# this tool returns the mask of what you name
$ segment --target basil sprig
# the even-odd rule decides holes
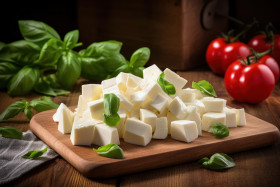
[[[235,166],[234,160],[229,156],[227,154],[221,153],[215,153],[210,158],[205,157],[199,160],[198,162],[202,164],[205,168],[213,170],[219,170],[231,168]]]
[[[5,138],[20,139],[22,139],[22,133],[19,129],[7,126],[3,126],[5,127],[0,127],[0,136],[4,137]]]
[[[32,110],[32,108],[38,112],[46,111],[47,110],[54,109],[58,108],[58,105],[54,103],[53,102],[50,97],[44,96],[43,97],[36,99],[33,100],[29,102],[25,101],[27,100],[21,99],[13,103],[6,108],[0,115],[0,122],[4,120],[6,120],[15,116],[20,112],[23,111],[28,119],[31,119],[32,115],[31,108]]]
[[[23,154],[22,158],[31,159],[36,159],[43,155],[47,150],[47,147],[46,147],[42,150],[34,150],[30,151],[24,155]]]
[[[164,72],[162,72],[158,78],[157,82],[161,87],[163,91],[169,95],[174,95],[176,94],[176,90],[173,84],[172,84],[164,79]]]
[[[108,144],[104,146],[102,146],[97,149],[92,148],[94,149],[93,150],[97,152],[99,155],[110,158],[115,158],[120,159],[124,158],[124,154],[122,149],[117,145],[113,143],[109,144]]]
[[[103,113],[103,119],[106,124],[110,126],[115,126],[119,124],[120,122],[120,117],[118,113],[119,106],[120,104],[120,100],[115,94],[111,93],[109,94],[104,94],[104,109],[105,113]]]
[[[209,82],[205,80],[202,80],[198,82],[194,82],[193,80],[192,84],[192,88],[199,90],[205,94],[209,96],[216,97],[217,97],[216,93],[213,87]]]
[[[218,138],[223,138],[229,136],[229,128],[223,124],[221,123],[215,123],[215,124],[210,126],[210,128],[213,134]]]

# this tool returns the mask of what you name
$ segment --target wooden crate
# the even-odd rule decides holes
[[[145,46],[151,48],[151,57],[147,65],[156,64],[162,68],[170,68],[174,70],[186,70],[206,64],[204,55],[209,42],[221,32],[227,28],[227,20],[223,18],[218,18],[215,27],[209,30],[202,29],[201,20],[201,12],[204,6],[207,1],[203,0],[117,0],[78,0],[78,24],[82,41],[85,47],[93,42],[108,40],[117,40],[123,42],[122,55],[123,53],[128,60],[135,49]]]

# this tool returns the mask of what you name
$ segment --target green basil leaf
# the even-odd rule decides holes
[[[80,59],[77,54],[76,55],[73,51],[69,51],[69,52],[64,53],[61,57],[58,62],[57,69],[57,79],[62,88],[68,89],[74,85],[80,76],[81,72],[81,66]]]
[[[1,61],[11,62],[16,64],[22,66],[30,64],[33,64],[38,57],[40,52],[40,47],[35,44],[31,42],[23,40],[19,40],[21,41],[16,41],[5,45],[0,51],[0,57]]]
[[[146,64],[150,57],[150,49],[146,47],[143,47],[135,51],[132,55],[130,59],[130,66],[133,67],[142,67]]]
[[[205,168],[213,170],[219,170],[231,168],[235,166],[234,160],[229,156],[227,154],[221,153],[215,153],[215,154],[211,156],[209,160],[205,160],[202,164]]]
[[[49,39],[54,38],[60,40],[60,36],[59,35],[53,28],[48,25],[44,23],[39,21],[29,20],[22,20],[18,21],[20,31],[25,40],[32,42],[42,47],[46,41],[47,42]]]
[[[79,32],[78,30],[74,30],[69,32],[65,35],[64,40],[64,41],[66,49],[74,49],[72,48],[76,47],[77,41],[78,43],[79,36]]]
[[[170,83],[164,79],[164,72],[162,72],[158,78],[157,82],[161,87],[163,91],[169,95],[174,95],[176,94],[176,90],[173,84]]]
[[[23,95],[24,95],[30,92],[39,78],[39,71],[37,68],[33,68],[26,66],[25,66],[15,75],[14,75],[9,84],[8,89],[8,94],[12,96]]]
[[[103,113],[102,118],[103,116],[104,123],[108,125],[109,126],[113,127],[118,125],[120,122],[120,117],[118,113],[112,114],[107,114]]]
[[[120,122],[120,117],[118,113],[120,102],[120,100],[115,94],[111,93],[109,94],[104,94],[104,109],[105,113],[103,115],[103,119],[106,124],[110,126],[115,126],[119,124]]]
[[[12,118],[18,114],[18,113],[22,111],[26,108],[27,108],[28,104],[29,103],[25,100],[21,99],[20,100],[15,102],[10,105],[1,113],[0,118],[0,122],[4,120],[6,120]]]
[[[5,43],[0,41],[0,51],[6,44]]]
[[[217,97],[217,96],[212,85],[207,81],[206,80],[202,80],[198,82],[197,83],[193,81],[192,83],[192,87],[195,89],[199,90],[205,94],[209,96]]]
[[[19,129],[7,126],[3,126],[5,127],[0,127],[0,136],[4,137],[5,138],[20,139],[22,139],[22,133]]]
[[[9,82],[12,78],[20,69],[20,67],[8,62],[0,62],[0,89],[5,88],[7,88]]]
[[[25,108],[24,111],[25,116],[30,120],[32,117],[32,113],[30,109],[31,108]]]
[[[104,57],[96,58],[86,57],[82,57],[81,60],[81,67],[82,71],[81,72],[81,76],[87,79],[95,81],[101,81],[107,78],[107,77],[110,73],[102,65],[105,60]]]
[[[63,42],[57,39],[53,38],[49,40],[48,40],[42,47],[39,58],[36,62],[37,64],[48,65],[52,65],[56,64],[58,60],[62,54],[63,48]]]
[[[201,159],[197,162],[201,164],[205,162],[205,161],[209,161],[209,158],[205,157]]]
[[[113,143],[109,144],[108,144],[104,146],[102,146],[97,149],[92,149],[95,151],[100,155],[106,157],[111,158],[115,158],[120,159],[124,158],[124,154],[122,149],[117,145]]]
[[[43,97],[30,101],[30,106],[35,110],[38,112],[40,112],[53,109],[57,109],[59,105],[55,104],[50,97],[44,96]]]
[[[113,77],[117,76],[120,72],[129,73],[130,73],[130,69],[128,65],[129,64],[125,64],[123,65],[118,68],[112,73],[112,77]]]
[[[218,138],[223,138],[229,136],[229,131],[228,127],[221,123],[215,123],[215,124],[210,126],[210,128],[213,134]]]
[[[133,68],[131,71],[131,73],[139,77],[143,78],[143,69],[146,69],[143,67],[136,67],[138,68]]]
[[[43,155],[47,150],[47,147],[42,150],[34,150],[30,151],[24,155],[23,154],[22,158],[31,159],[36,159]]]
[[[42,77],[44,81],[48,83],[52,88],[59,88],[60,86],[58,83],[58,81],[56,75],[57,74],[50,74]]]

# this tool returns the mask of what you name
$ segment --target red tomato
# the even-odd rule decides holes
[[[254,63],[246,66],[242,64],[238,59],[230,65],[227,70],[225,74],[224,81],[226,89],[230,95],[232,97],[236,100],[242,102],[254,103],[258,103],[266,99],[270,95],[274,88],[275,84],[275,80],[274,75],[268,66],[261,63]]]
[[[234,61],[241,57],[245,57],[249,55],[251,51],[247,45],[243,43],[238,41],[231,43],[226,43],[226,39],[221,37],[217,38],[210,43],[207,49],[206,54],[206,60],[209,66],[213,72],[220,75],[224,75],[225,72],[229,65]]]
[[[275,82],[276,84],[279,78],[279,72],[280,72],[278,63],[277,62],[274,58],[268,55],[265,55],[259,59],[258,62],[259,63],[266,64],[264,65],[268,66],[274,75],[275,79]]]
[[[260,34],[255,36],[249,41],[248,45],[254,49],[255,51],[259,52],[263,52],[269,50],[271,46],[271,41],[266,42],[266,35],[264,34]],[[272,56],[273,56],[280,66],[280,35],[274,35],[274,45],[272,53],[269,54]]]

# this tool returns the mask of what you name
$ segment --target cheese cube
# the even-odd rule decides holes
[[[123,113],[119,114],[120,118],[120,122],[116,127],[118,131],[119,138],[123,138],[123,133],[125,128],[125,124],[127,116],[127,114],[126,113]]]
[[[143,146],[145,146],[151,141],[152,135],[152,127],[142,121],[138,120],[134,118],[128,118],[126,121],[125,130],[123,136],[123,138],[125,142]]]
[[[226,122],[226,117],[225,113],[219,113],[210,112],[203,114],[202,119],[202,130],[205,131],[211,132],[210,127],[216,123],[220,123],[225,124]]]
[[[126,89],[126,85],[127,79],[130,75],[131,74],[127,73],[120,72],[116,77],[116,84],[118,87],[118,88],[124,92]]]
[[[55,122],[59,122],[60,112],[61,114],[62,108],[68,107],[63,103],[61,103],[56,111],[56,112],[53,116],[53,121]]]
[[[120,106],[124,107],[127,111],[131,111],[133,107],[133,103],[132,103],[124,96],[120,94],[116,94],[116,95],[120,100]]]
[[[226,100],[219,98],[209,97],[205,97],[202,99],[201,100],[205,106],[205,111],[208,112],[223,112],[223,110],[226,105]]]
[[[225,125],[230,128],[231,127],[237,127],[237,115],[234,109],[230,109],[226,107],[224,108],[224,112],[226,115],[226,121]]]
[[[242,109],[234,109],[235,113],[236,111],[236,116],[237,118],[236,117],[237,125],[238,126],[245,126],[246,124],[246,119],[245,112],[244,108],[240,108]]]
[[[131,73],[128,79],[127,78],[126,86],[128,87],[132,87],[136,88],[137,87],[141,89],[141,90],[145,88],[146,86],[146,81],[143,79],[139,77],[132,74]],[[136,87],[134,86],[137,85]]]
[[[174,114],[177,117],[175,118],[181,119],[185,119],[185,118],[187,115],[187,108],[186,106],[181,99],[177,96],[171,101],[171,102],[168,108],[170,112]]]
[[[155,131],[152,138],[155,139],[165,139],[167,137],[168,133],[168,126],[167,117],[161,117],[156,119],[156,124]]]
[[[145,89],[145,91],[152,101],[159,93],[160,93],[165,96],[168,97],[168,96],[162,89],[159,85],[158,83],[151,81],[153,82],[150,82],[148,86]]]
[[[99,99],[94,101],[89,102],[88,105],[92,118],[95,121],[103,121],[103,119],[102,115],[104,112],[104,98]]]
[[[109,88],[117,85],[116,82],[117,84],[116,79],[116,77],[113,78],[104,80],[101,82],[102,91],[103,91]]]
[[[90,97],[85,97],[82,95],[80,95],[78,101],[77,110],[77,114],[80,118],[82,116],[84,112],[88,109],[88,104],[91,100],[92,101],[94,100]]]
[[[70,133],[72,129],[74,118],[74,114],[67,106],[63,104],[61,109],[59,113],[59,118],[58,129],[61,133],[66,134],[66,133]]]
[[[207,95],[203,94],[200,90],[190,88],[187,88],[183,90],[187,90],[187,91],[195,94],[195,99],[199,100],[200,99],[201,99],[205,96]]]
[[[128,111],[128,116],[129,118],[133,118],[140,119],[140,109],[137,107],[136,107],[132,108],[132,109],[129,113]]]
[[[175,86],[176,90],[181,89],[185,86],[188,81],[185,79],[179,76],[179,75],[167,68],[164,71],[164,79],[169,82]]]
[[[197,138],[198,138],[198,131],[196,123],[194,121],[184,120],[177,120],[179,121],[175,121],[171,122],[171,137],[176,140],[181,141],[183,141],[189,143],[193,141]]]
[[[149,81],[157,81],[158,78],[162,72],[154,63],[153,65],[152,65],[148,67],[143,70],[143,76],[144,80]]]
[[[193,101],[195,100],[196,96],[196,94],[188,89],[181,89],[183,90],[178,90],[178,95],[184,103],[194,102]]]
[[[140,91],[136,92],[130,95],[130,101],[135,104],[133,105],[136,107],[140,107],[140,105],[146,101],[147,97],[147,93],[144,91]],[[148,102],[151,100],[149,99],[147,102]]]
[[[169,99],[164,96],[163,95],[159,93],[149,104],[149,105],[155,109],[160,113],[163,113],[165,110],[166,112],[166,110],[168,106],[168,101]]]
[[[171,122],[174,121],[179,120],[179,119],[175,117],[177,116],[174,116],[169,110],[167,113],[168,128],[168,134],[170,134],[171,126]]]
[[[103,90],[103,98],[105,94],[114,93],[116,95],[120,95],[121,93],[117,85],[115,85],[113,86]]]
[[[73,145],[91,145],[93,138],[94,129],[95,123],[94,121],[89,121],[86,119],[75,117],[74,124],[73,122],[73,127],[71,132],[70,139]]]
[[[81,117],[81,118],[85,119],[89,121],[92,121],[93,119],[91,115],[90,109],[89,108],[85,111],[84,111]],[[79,115],[78,117],[80,117]],[[100,119],[100,121],[101,121],[101,120]]]
[[[94,130],[93,138],[92,143],[99,146],[103,146],[112,143],[114,143],[118,145],[120,144],[118,132],[117,128],[113,127],[111,127],[103,123],[101,124],[96,124]]]
[[[200,115],[201,117],[205,112],[205,106],[201,100],[194,100],[194,101],[189,103],[185,103],[186,106],[190,106],[188,105],[195,106],[197,109],[197,111]]]
[[[157,116],[156,115],[156,114],[149,110],[144,109],[140,109],[140,120],[146,123],[147,124],[148,124],[152,127],[152,131],[156,130],[155,129]]]
[[[95,100],[100,98],[100,94],[102,93],[102,88],[100,84],[84,84],[86,85],[82,85],[82,96],[86,98],[91,98]]]
[[[195,121],[196,125],[197,125],[198,133],[199,136],[202,136],[201,121],[200,115],[197,111],[196,107],[194,106],[187,106],[188,116],[187,114],[186,120]]]

